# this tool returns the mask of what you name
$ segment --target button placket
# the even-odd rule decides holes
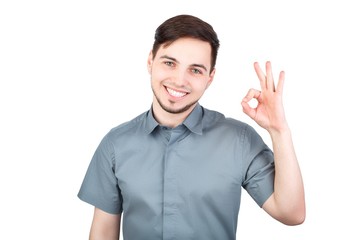
[[[177,143],[181,137],[184,131],[180,131],[180,129],[172,129],[170,137],[166,150],[164,158],[164,177],[163,175],[164,183],[163,206],[163,240],[171,240],[176,239],[176,231],[178,212],[178,192],[176,173],[177,175],[177,170],[176,147]]]

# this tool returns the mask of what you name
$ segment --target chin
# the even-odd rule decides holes
[[[163,104],[159,102],[160,106],[162,107],[162,109],[169,113],[174,114],[180,114],[186,112],[190,109],[194,107],[196,105],[197,101],[195,102],[193,102],[189,104],[177,107],[176,108],[171,106],[166,106]]]

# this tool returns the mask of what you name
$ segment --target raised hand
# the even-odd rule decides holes
[[[283,88],[285,76],[284,70],[280,72],[278,82],[276,87],[275,85],[270,61],[266,61],[266,72],[264,73],[257,62],[254,63],[255,71],[260,81],[261,91],[254,89],[250,89],[245,97],[243,98],[242,103],[243,111],[259,125],[264,128],[269,132],[274,131],[280,131],[288,127],[285,116],[282,99]],[[249,101],[253,99],[257,100],[258,104],[254,109],[249,105]]]

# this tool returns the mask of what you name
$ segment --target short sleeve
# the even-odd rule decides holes
[[[245,133],[243,145],[243,160],[246,164],[245,165],[245,171],[243,174],[244,178],[243,185],[244,188],[260,207],[261,207],[274,191],[274,178],[275,174],[274,157],[273,153],[269,147],[265,144],[263,140],[260,136],[251,126],[247,126]]]
[[[115,156],[113,144],[109,141],[108,135],[105,136],[96,150],[88,168],[78,194],[78,197],[82,200],[106,212],[113,214],[118,214],[122,212],[122,198],[117,179],[114,173]]]

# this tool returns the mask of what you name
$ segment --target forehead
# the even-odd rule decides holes
[[[211,45],[207,42],[192,38],[181,38],[166,46],[162,45],[161,46],[156,54],[156,58],[166,55],[172,57],[176,59],[180,62],[191,62],[191,64],[197,63],[198,64],[202,64],[210,66],[211,58]]]

